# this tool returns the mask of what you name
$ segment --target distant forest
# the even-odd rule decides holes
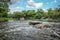
[[[47,9],[47,12],[42,9],[38,8],[40,9],[37,9],[37,11],[33,10],[26,10],[28,11],[24,10],[20,12],[16,11],[18,12],[13,12],[13,14],[11,13],[8,14],[8,18],[12,18],[10,17],[15,18],[19,18],[20,16],[24,16],[26,20],[27,19],[39,19],[44,18],[44,19],[48,18],[53,19],[60,19],[60,4],[57,8],[53,9],[51,8]]]
[[[1,0],[0,3],[0,21],[3,20],[8,19],[6,18],[10,18],[14,19],[12,18],[18,19],[22,16],[26,19],[39,19],[44,18],[44,19],[48,18],[53,19],[60,19],[60,5],[58,5],[58,7],[54,9],[51,8],[47,9],[47,12],[42,9],[38,8],[40,9],[37,9],[37,11],[33,10],[26,10],[28,11],[24,10],[20,12],[16,11],[15,13],[14,11],[12,15],[12,13],[8,13],[9,11],[9,5],[10,3],[11,5],[10,0]]]

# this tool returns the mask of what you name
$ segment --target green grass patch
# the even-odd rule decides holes
[[[0,18],[0,22],[4,22],[9,20],[6,18]]]
[[[60,22],[60,20],[46,20],[49,22]]]
[[[52,19],[53,20],[41,20],[39,21],[50,22],[60,22],[60,20],[56,20]]]

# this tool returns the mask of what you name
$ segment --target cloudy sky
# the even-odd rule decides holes
[[[43,8],[41,9],[45,10],[49,8],[52,8],[53,9],[57,7],[59,4],[60,6],[60,0],[11,0],[11,1],[13,4],[9,6],[10,11],[12,12],[16,11],[29,10],[36,10],[40,8]]]

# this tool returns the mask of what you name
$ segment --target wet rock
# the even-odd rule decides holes
[[[50,24],[38,24],[34,26],[39,29],[48,28],[52,28],[54,26]]]
[[[53,24],[53,26],[52,30],[53,30],[58,34],[60,35],[60,25],[58,24]]]
[[[51,29],[49,28],[40,29],[34,28],[25,27],[24,29],[22,26],[21,30],[13,32],[11,32],[7,34],[4,36],[2,36],[2,39],[5,40],[55,40],[55,38],[57,38],[56,40],[59,40],[56,36],[59,35]],[[54,36],[49,36],[51,35],[55,35],[55,37],[54,39]],[[56,34],[57,34],[57,35],[56,35]]]
[[[60,36],[60,32],[56,32],[59,34]]]
[[[60,37],[59,34],[57,32],[60,32],[60,30],[58,30],[59,27],[58,28],[56,28],[58,25],[54,28],[54,26],[52,26],[54,28],[54,30],[52,28],[49,28],[48,25],[47,28],[45,27],[45,28],[38,29],[38,27],[35,24],[34,26],[36,26],[36,28],[31,25],[25,27],[24,25],[28,25],[28,23],[31,22],[29,21],[27,22],[27,21],[24,22],[24,21],[20,22],[18,21],[18,22],[13,21],[13,22],[9,22],[8,24],[9,24],[9,27],[7,25],[6,28],[4,28],[4,30],[2,30],[2,32],[0,31],[0,40],[60,40]],[[37,24],[37,25],[40,25],[40,24]],[[49,24],[51,26],[51,24]],[[16,25],[16,28],[15,28]],[[4,33],[4,34],[1,34]],[[43,25],[41,24],[41,25]],[[26,23],[27,23],[27,24]],[[47,25],[47,24],[46,24]],[[18,26],[17,25],[18,25]],[[21,26],[22,25],[22,26]]]
[[[0,29],[4,29],[5,28],[7,24],[5,23],[1,23],[0,25]]]
[[[25,18],[23,17],[21,17],[20,20],[21,21],[25,20]]]
[[[32,21],[28,23],[30,24],[28,25],[32,25],[41,24],[41,22],[37,21]]]

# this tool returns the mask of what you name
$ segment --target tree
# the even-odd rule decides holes
[[[2,18],[3,17],[7,17],[7,14],[9,10],[8,6],[9,7],[10,0],[0,0],[0,17]]]
[[[43,9],[38,9],[36,13],[36,18],[40,19],[40,18],[44,17],[44,13]]]
[[[49,8],[48,11],[48,18],[52,18],[53,16],[53,12],[52,8]]]
[[[57,8],[55,8],[56,18],[59,19],[60,19],[60,6],[59,4]]]
[[[17,18],[17,20],[20,16],[20,12],[16,11],[18,12],[14,12],[13,14],[13,18]]]
[[[26,11],[25,15],[27,16],[24,16],[28,19],[32,19],[35,15],[35,13],[36,15],[35,10],[29,10],[27,11]]]

